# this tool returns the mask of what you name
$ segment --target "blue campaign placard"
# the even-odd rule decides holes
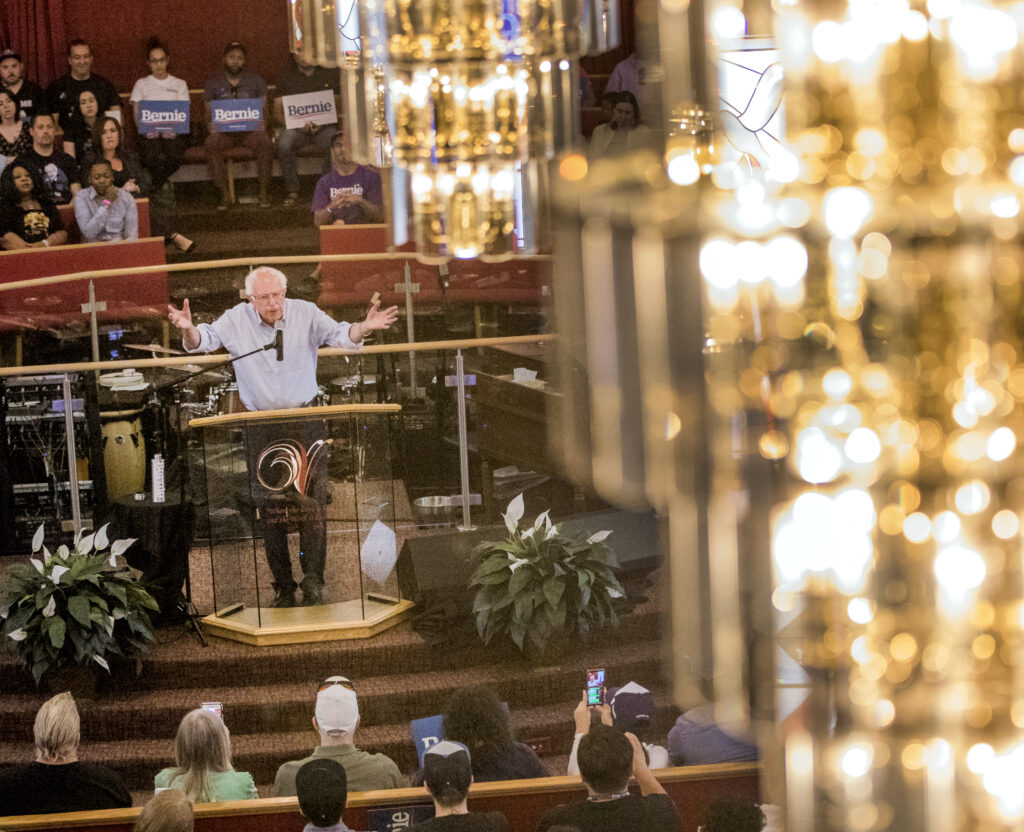
[[[250,132],[263,128],[263,100],[259,98],[252,99],[227,99],[215,100],[211,102],[211,127],[216,132]]]
[[[412,827],[433,817],[435,812],[433,804],[412,804],[404,806],[375,809],[367,809],[367,825],[371,832],[398,832]]]
[[[189,101],[172,100],[164,101],[151,100],[138,102],[138,128],[140,135],[155,133],[189,134],[190,130],[190,105]]]
[[[411,720],[410,729],[415,745],[420,767],[422,768],[424,752],[431,746],[439,742],[442,736],[443,719],[441,714]]]

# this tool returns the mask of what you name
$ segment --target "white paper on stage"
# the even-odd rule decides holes
[[[384,583],[395,566],[397,559],[397,550],[396,537],[393,529],[378,520],[374,522],[362,545],[361,552],[361,564],[363,573],[378,583]]]
[[[301,128],[308,124],[326,125],[336,123],[338,120],[335,108],[334,96],[332,90],[323,90],[307,93],[282,96],[281,101],[287,129]]]

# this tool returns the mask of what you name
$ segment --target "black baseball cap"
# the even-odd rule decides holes
[[[468,748],[460,742],[445,740],[432,746],[424,752],[423,763],[424,782],[432,794],[441,794],[447,787],[451,787],[462,793],[467,791],[472,780],[472,768],[470,754]]]

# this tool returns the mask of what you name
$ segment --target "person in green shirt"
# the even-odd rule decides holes
[[[221,718],[206,710],[199,708],[186,714],[179,726],[175,743],[176,767],[162,769],[155,777],[155,785],[157,789],[171,788],[181,790],[195,803],[199,803],[254,799],[259,796],[251,774],[234,770],[231,764],[231,748],[229,732]]]

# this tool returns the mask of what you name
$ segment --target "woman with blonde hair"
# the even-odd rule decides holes
[[[231,752],[229,732],[221,718],[204,709],[197,709],[188,713],[180,723],[175,742],[176,767],[163,769],[155,778],[155,787],[178,789],[195,803],[253,799],[259,797],[252,776],[247,772],[236,772],[231,765]]]
[[[194,826],[193,804],[182,792],[175,789],[169,789],[159,793],[144,806],[134,826],[134,832],[193,832]]]

